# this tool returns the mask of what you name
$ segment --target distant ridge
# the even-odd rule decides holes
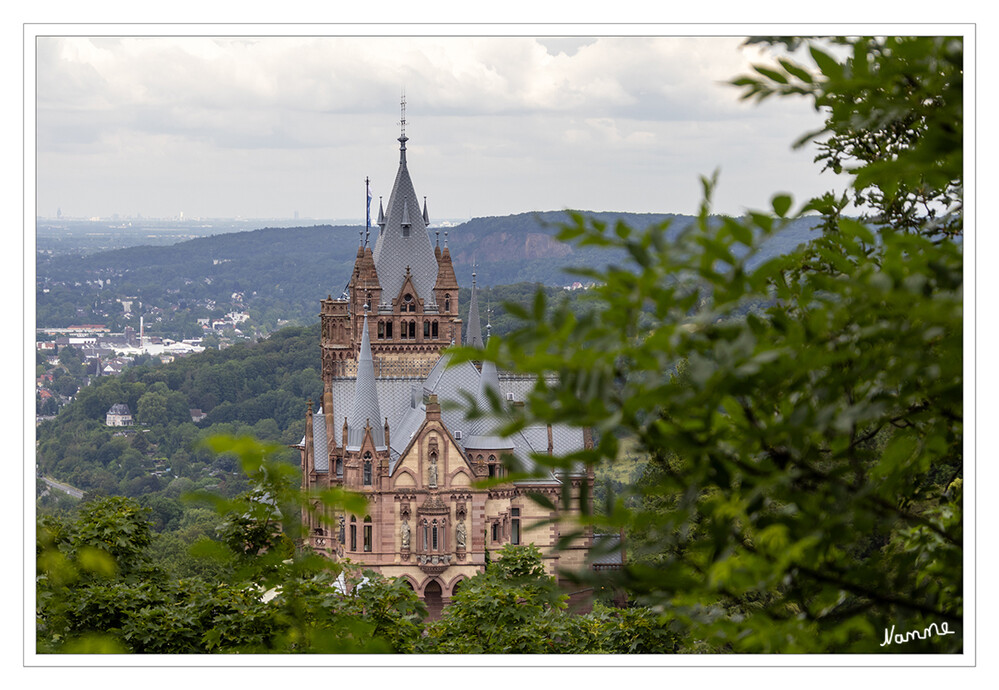
[[[110,291],[114,294],[136,296],[150,305],[166,304],[185,299],[210,299],[227,304],[233,292],[244,294],[246,309],[263,308],[288,320],[310,323],[317,318],[318,300],[329,295],[338,296],[348,282],[359,242],[358,226],[317,225],[306,227],[272,227],[201,237],[166,246],[136,246],[93,254],[85,257],[61,256],[38,261],[38,325],[57,326],[52,301],[69,299],[57,289],[43,294],[42,286],[57,283],[74,287],[73,299],[84,303],[92,298],[87,281],[111,279]],[[560,286],[573,281],[563,269],[580,266],[597,267],[622,259],[605,249],[572,247],[554,240],[560,224],[569,221],[569,211],[543,211],[472,219],[454,227],[430,228],[430,243],[448,243],[460,281],[468,283],[475,262],[479,287],[529,282]],[[620,220],[638,229],[670,219],[670,235],[695,221],[691,215],[581,211],[586,215],[611,224]],[[767,243],[765,256],[787,252],[814,235],[812,219],[799,219]],[[76,323],[83,315],[66,315]],[[103,291],[93,286],[93,296]]]

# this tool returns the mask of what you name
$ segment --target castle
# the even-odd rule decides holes
[[[483,342],[474,274],[467,325],[458,316],[458,284],[447,242],[432,245],[427,228],[430,223],[425,196],[421,208],[407,166],[404,102],[399,167],[386,208],[379,200],[377,236],[372,249],[369,232],[361,237],[350,282],[341,297],[321,300],[322,404],[315,413],[309,402],[305,436],[300,446],[304,490],[343,487],[367,496],[365,514],[320,514],[319,506],[302,513],[309,547],[334,559],[348,559],[385,575],[403,578],[437,616],[465,579],[483,571],[490,553],[505,544],[534,544],[542,550],[549,574],[584,568],[593,535],[587,532],[555,551],[562,529],[579,504],[564,505],[562,515],[533,501],[528,494],[540,494],[559,507],[566,484],[575,500],[586,483],[592,488],[593,472],[548,473],[539,479],[495,483],[487,489],[474,485],[482,479],[503,477],[503,456],[514,456],[523,467],[533,468],[532,454],[563,454],[591,446],[587,431],[556,426],[530,426],[507,438],[494,434],[498,421],[488,417],[471,419],[448,402],[465,403],[468,395],[488,410],[490,396],[510,406],[520,405],[536,380],[499,371],[491,362],[448,365],[447,347],[458,342],[481,347]]]

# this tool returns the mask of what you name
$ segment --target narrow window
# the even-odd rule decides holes
[[[435,519],[432,524],[432,551],[439,551],[438,532],[438,525]]]
[[[370,453],[366,453],[363,465],[363,484],[366,486],[372,486],[372,463],[370,459]]]
[[[357,551],[357,532],[356,517],[352,516],[351,520],[350,529],[350,551]]]
[[[444,308],[445,312],[449,313],[451,311],[450,302],[450,296],[446,294],[445,297],[444,304]]]
[[[409,326],[409,337],[414,340],[416,336],[415,321],[410,321]]]
[[[436,340],[439,336],[438,327],[438,323],[439,322],[435,321],[432,324],[432,337]]]
[[[366,516],[364,520],[363,545],[363,550],[366,552],[372,552],[372,531],[371,518]]]
[[[423,540],[423,550],[424,552],[428,551],[428,544],[429,526],[428,522],[424,519]]]
[[[499,531],[500,526],[498,522],[493,522],[491,526],[491,540],[494,542],[498,542],[500,538]]]
[[[424,334],[423,332],[424,338],[429,338],[430,336],[430,322],[428,321],[424,321],[423,328]]]
[[[335,463],[335,471],[337,477],[343,477],[343,461],[341,457],[337,457]]]
[[[511,523],[511,543],[515,545],[520,544],[520,508],[511,508],[511,514],[512,518]]]
[[[387,322],[386,325],[386,338],[388,339],[392,339],[393,335],[393,326],[392,322]]]
[[[384,339],[385,335],[385,324],[383,321],[379,321],[378,326],[378,336],[377,334],[378,339]]]

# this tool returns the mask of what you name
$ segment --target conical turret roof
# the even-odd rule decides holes
[[[373,252],[374,260],[382,285],[382,303],[388,304],[397,297],[405,280],[405,267],[410,266],[415,289],[426,305],[436,304],[433,289],[438,273],[438,266],[427,230],[423,214],[419,212],[420,205],[409,174],[406,156],[406,142],[408,138],[403,134],[400,138],[400,162],[385,214],[383,228],[377,239]]]
[[[357,363],[357,374],[352,413],[348,422],[348,437],[345,446],[352,450],[359,449],[363,441],[366,427],[370,426],[373,440],[377,449],[385,448],[385,438],[375,380],[368,325],[367,314],[365,313],[360,350]]]

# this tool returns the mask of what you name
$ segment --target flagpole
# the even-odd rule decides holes
[[[370,232],[370,211],[371,195],[368,176],[365,178],[366,192],[366,219],[365,242],[365,246],[367,245]]]

